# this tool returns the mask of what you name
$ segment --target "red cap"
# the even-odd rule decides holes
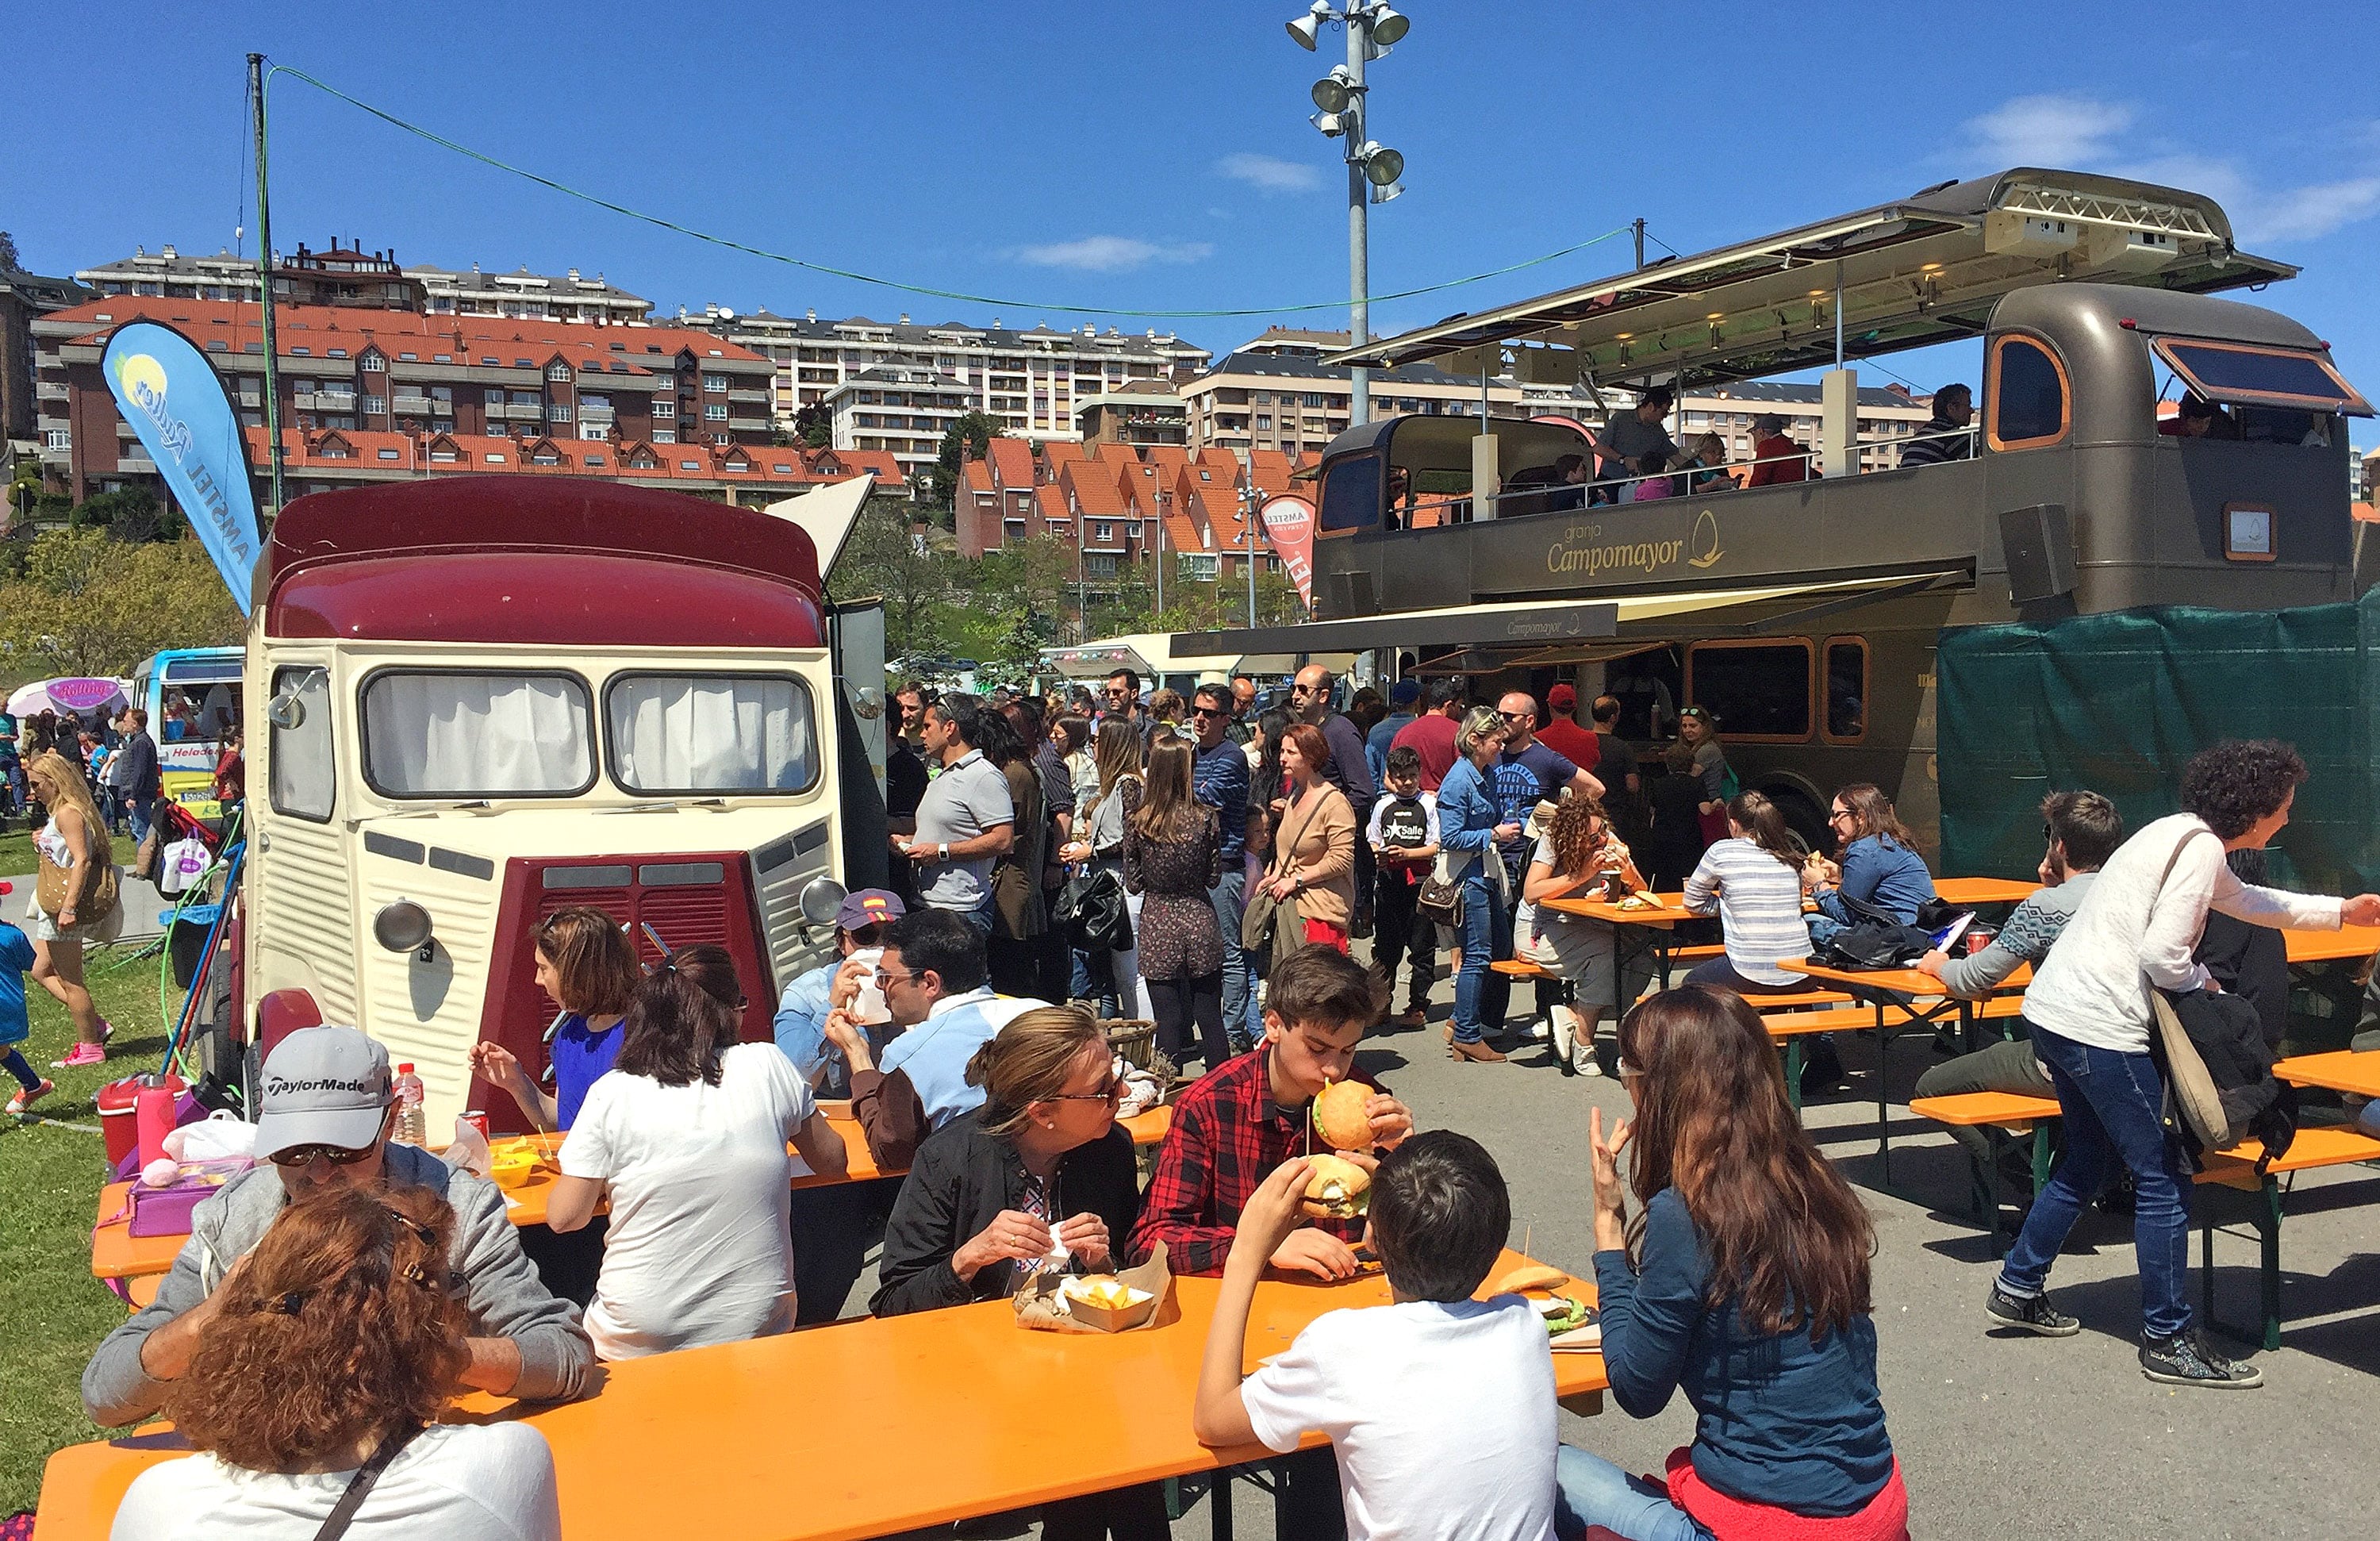
[[[1579,697],[1574,687],[1565,682],[1550,687],[1547,698],[1549,709],[1558,711],[1575,710]]]

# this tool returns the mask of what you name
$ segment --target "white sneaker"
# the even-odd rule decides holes
[[[1540,1019],[1535,1025],[1546,1030],[1538,1036],[1550,1038],[1551,1051],[1558,1063],[1571,1058],[1575,1026],[1567,1010],[1557,1008],[1548,1019]]]
[[[1575,1071],[1580,1076],[1599,1077],[1604,1074],[1599,1061],[1594,1051],[1592,1043],[1583,1041],[1575,1044],[1572,1056]]]
[[[1541,1016],[1532,1020],[1529,1025],[1529,1037],[1535,1041],[1545,1041],[1549,1037],[1551,1030],[1546,1018]]]

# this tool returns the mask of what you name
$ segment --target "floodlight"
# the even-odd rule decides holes
[[[1367,140],[1354,157],[1362,164],[1366,176],[1377,187],[1384,188],[1400,181],[1405,163],[1401,152],[1374,141]]]
[[[1320,27],[1331,13],[1326,0],[1316,0],[1308,14],[1295,18],[1286,23],[1286,29],[1293,39],[1302,47],[1310,52],[1315,50]]]
[[[1403,189],[1401,182],[1395,182],[1384,187],[1376,187],[1370,190],[1369,200],[1372,203],[1380,204],[1390,201],[1402,195]]]
[[[1310,90],[1310,96],[1316,106],[1328,114],[1337,114],[1344,111],[1354,95],[1354,79],[1352,72],[1346,65],[1333,66],[1329,75],[1314,83]]]
[[[1383,46],[1390,46],[1401,41],[1409,32],[1410,19],[1383,2],[1371,7],[1371,34],[1373,42]]]

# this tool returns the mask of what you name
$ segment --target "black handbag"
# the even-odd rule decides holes
[[[1415,914],[1421,919],[1441,927],[1459,929],[1463,923],[1464,904],[1462,878],[1443,878],[1434,867],[1431,874],[1421,884],[1415,898]]]
[[[1070,878],[1060,894],[1050,921],[1066,934],[1073,947],[1089,952],[1130,950],[1135,943],[1123,881],[1111,869],[1094,868]]]

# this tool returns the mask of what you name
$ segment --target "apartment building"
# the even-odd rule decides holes
[[[1181,446],[1187,443],[1186,410],[1180,395],[1170,383],[1151,382],[1076,399],[1075,407],[1079,439],[1087,443]]]
[[[31,331],[35,319],[91,299],[90,292],[64,278],[43,277],[0,264],[0,439],[23,442],[34,440],[39,429],[36,400],[41,392],[36,376],[37,346]],[[0,455],[0,465],[6,465],[6,455]]]
[[[1263,538],[1259,514],[1266,501],[1292,491],[1292,475],[1305,463],[1273,451],[1254,451],[1246,459],[1218,449],[1053,441],[1036,446],[1020,438],[992,439],[986,459],[963,461],[954,514],[960,553],[972,558],[1034,537],[1048,536],[1075,549],[1079,581],[1111,579],[1163,552],[1170,578],[1210,581],[1237,578],[1251,559],[1269,571],[1280,565]]]
[[[1318,453],[1350,424],[1352,389],[1348,369],[1321,364],[1323,355],[1347,346],[1349,334],[1274,328],[1228,355],[1205,373],[1180,386],[1188,445],[1242,452]],[[1481,384],[1426,365],[1371,372],[1368,390],[1373,420],[1402,414],[1479,416]],[[1520,387],[1508,379],[1490,382],[1486,394],[1492,415],[1508,418],[1528,415]]]
[[[342,249],[335,237],[327,250],[282,254],[275,264],[276,301],[325,304],[358,303],[376,308],[419,309],[432,314],[594,324],[644,324],[653,303],[610,285],[601,273],[588,279],[575,267],[559,276],[530,273],[526,266],[513,273],[485,273],[476,262],[467,270],[449,270],[432,265],[397,266],[393,251],[363,251],[359,243]],[[139,297],[259,301],[261,294],[256,260],[224,249],[214,255],[184,255],[169,243],[153,254],[139,247],[133,256],[81,270],[75,279],[103,295]],[[383,285],[371,295],[341,300],[328,285],[332,274],[375,274],[381,285],[396,285],[404,294],[393,297]]]
[[[1080,330],[1008,329],[997,316],[988,328],[961,323],[914,324],[906,312],[889,324],[863,317],[821,321],[813,309],[799,319],[707,305],[699,314],[681,312],[680,325],[705,329],[777,362],[776,413],[785,422],[805,407],[825,403],[831,392],[871,370],[889,367],[929,370],[957,382],[968,396],[967,409],[986,413],[1005,432],[1036,442],[1078,438],[1076,403],[1135,382],[1173,382],[1192,377],[1208,365],[1212,354],[1169,333],[1123,334],[1087,323]]]
[[[632,457],[675,476],[698,473],[705,491],[721,491],[744,475],[797,484],[856,472],[821,470],[815,459],[778,453],[739,457],[725,452],[770,448],[770,361],[708,333],[327,307],[275,306],[281,424],[310,462],[347,460],[395,475],[453,467],[505,470],[516,466],[614,477]],[[98,365],[109,332],[138,318],[173,325],[206,353],[225,380],[259,455],[266,454],[261,305],[233,301],[116,297],[70,308],[34,321],[43,462],[51,484],[78,499],[154,477],[154,467],[117,408]],[[834,456],[837,467],[877,469],[890,491],[899,491],[903,472],[893,457],[853,452]]]
[[[837,449],[883,451],[892,455],[910,477],[919,479],[938,460],[942,441],[953,423],[972,407],[973,399],[961,381],[932,370],[910,366],[887,365],[862,371],[828,393],[823,399],[830,413],[832,443]]]

